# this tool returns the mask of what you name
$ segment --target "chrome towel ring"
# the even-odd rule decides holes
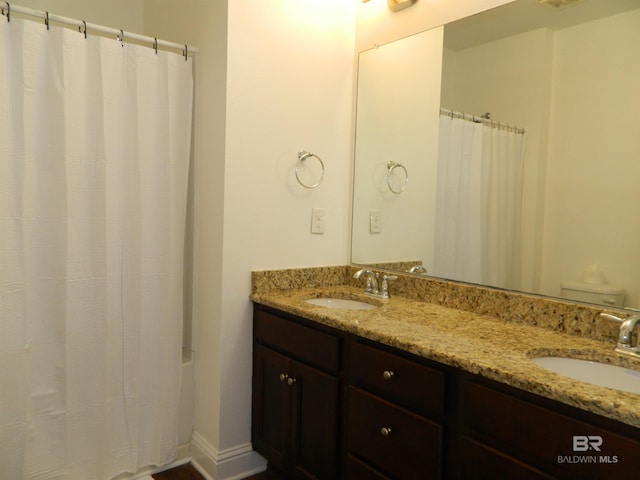
[[[390,160],[387,164],[388,171],[387,176],[387,185],[390,191],[395,194],[399,194],[403,192],[406,188],[408,183],[408,173],[406,167],[402,164],[391,161]],[[402,169],[404,172],[404,183],[401,188],[397,189],[393,189],[391,178],[392,180],[393,171],[396,169]]]
[[[295,175],[297,180],[299,184],[305,188],[310,189],[315,188],[320,185],[323,179],[325,171],[325,167],[323,162],[320,157],[312,153],[305,150],[300,150],[298,153],[298,161],[295,168]],[[310,185],[305,183],[300,179],[299,172],[299,168],[302,162],[306,160],[311,157],[315,157],[319,163],[321,168],[321,173],[319,178],[316,183]]]

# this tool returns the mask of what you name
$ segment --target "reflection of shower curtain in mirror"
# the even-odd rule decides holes
[[[178,55],[89,35],[68,29],[15,18],[0,22],[0,303],[0,479],[103,480],[150,465],[163,465],[175,458],[177,451],[181,371],[183,262],[193,83],[191,62]]]
[[[506,288],[518,288],[520,283],[521,248],[522,168],[524,145],[524,136],[520,133],[458,118],[442,115],[440,121],[439,151],[436,200],[435,247],[433,274],[440,277]]]

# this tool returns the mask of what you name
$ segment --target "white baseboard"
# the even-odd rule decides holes
[[[208,441],[196,432],[193,433],[191,446],[192,456],[191,461],[195,468],[208,480],[239,480],[260,472],[266,470],[266,460],[252,449],[251,444],[249,443],[221,451],[217,451]]]

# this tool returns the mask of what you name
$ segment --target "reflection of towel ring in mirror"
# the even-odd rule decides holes
[[[390,160],[387,164],[388,171],[387,176],[387,183],[389,190],[395,194],[399,194],[403,192],[406,188],[408,183],[408,173],[406,168],[404,165],[391,161]],[[397,168],[404,170],[404,177],[405,177],[403,186],[399,189],[394,189],[391,182],[392,172]]]
[[[323,179],[325,171],[325,167],[323,162],[320,157],[310,152],[301,149],[298,153],[298,162],[295,168],[295,175],[297,180],[300,185],[306,188],[310,189],[315,188],[320,185]],[[300,179],[298,169],[301,163],[305,161],[308,157],[315,157],[318,161],[321,167],[321,172],[320,177],[316,183],[310,185],[306,184]]]

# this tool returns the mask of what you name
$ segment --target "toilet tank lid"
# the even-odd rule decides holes
[[[615,295],[624,294],[624,290],[618,286],[606,284],[591,284],[582,282],[574,281],[568,281],[562,283],[561,287],[564,289],[592,293],[606,294]]]

